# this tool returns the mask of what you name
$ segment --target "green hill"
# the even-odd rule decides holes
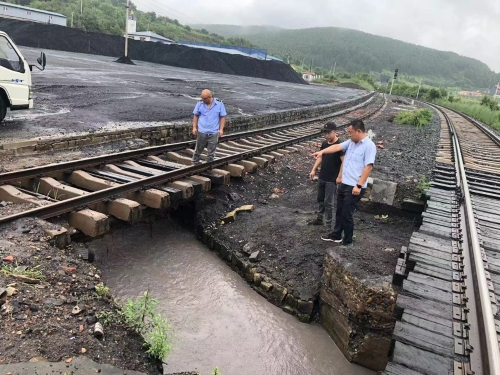
[[[203,24],[191,24],[192,28],[210,30],[210,32],[227,37],[231,37],[247,35],[256,34],[266,32],[274,32],[282,30],[285,30],[281,28],[273,26],[241,26],[235,25]]]
[[[385,37],[378,36],[354,30],[333,27],[292,30],[265,31],[259,32],[255,26],[252,33],[243,34],[236,34],[263,48],[267,49],[269,54],[277,56],[296,65],[301,65],[319,67],[329,70],[337,61],[337,71],[344,71],[349,73],[366,72],[391,76],[397,67],[401,76],[411,80],[415,77],[424,77],[424,83],[435,86],[455,86],[465,88],[481,88],[492,87],[500,78],[500,74],[495,73],[485,64],[478,60],[462,56],[452,52],[446,52],[420,46]],[[235,30],[234,26],[215,25],[215,26],[206,25],[207,30],[217,30],[219,34],[231,35],[231,31]]]
[[[55,12],[65,15],[68,21],[68,26],[71,26],[72,11],[74,15],[73,26],[85,30],[123,36],[125,28],[125,10],[126,0],[83,0],[83,14],[80,14],[81,0],[2,0],[12,3]],[[183,26],[177,20],[157,15],[153,12],[146,12],[138,11],[136,6],[131,1],[131,6],[137,18],[137,31],[150,31],[174,40],[195,41],[252,47],[254,46],[247,41],[240,38],[226,38],[213,32],[211,33],[204,29],[197,30],[189,26]]]

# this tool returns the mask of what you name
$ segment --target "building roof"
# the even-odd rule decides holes
[[[304,72],[301,74],[306,75],[315,75],[313,76],[317,75],[313,72]]]
[[[67,17],[62,14],[57,13],[39,9],[27,7],[16,4],[9,3],[3,2],[0,1],[0,6],[5,6],[13,8],[21,9],[25,10],[30,11],[47,14],[65,18],[66,19]]]
[[[172,43],[175,42],[174,40],[170,39],[155,33],[148,31],[141,31],[143,32],[139,32],[129,33],[129,35],[137,36],[150,37],[158,39],[165,41],[172,42]]]

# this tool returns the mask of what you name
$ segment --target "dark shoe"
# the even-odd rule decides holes
[[[339,239],[335,237],[330,233],[322,236],[321,235],[321,239],[324,241],[338,243],[338,244],[342,243],[342,239]]]
[[[202,164],[202,162],[200,161],[196,162],[192,161],[191,164],[193,166],[198,166]]]
[[[323,220],[321,220],[317,218],[308,222],[308,225],[324,225]]]

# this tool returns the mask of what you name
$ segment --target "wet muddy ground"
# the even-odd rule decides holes
[[[310,154],[319,148],[319,141],[316,147],[309,147],[279,160],[273,165],[239,181],[233,180],[231,186],[218,189],[209,194],[215,199],[193,217],[184,217],[185,222],[210,232],[230,249],[235,250],[248,257],[245,247],[260,251],[257,270],[285,287],[297,298],[305,300],[315,300],[319,292],[325,252],[334,245],[321,240],[320,236],[326,232],[327,228],[307,225],[307,221],[315,218],[317,183],[309,180],[308,175],[313,164]],[[365,122],[376,143],[382,141],[383,148],[378,148],[373,177],[398,183],[395,207],[399,206],[404,198],[416,198],[419,178],[424,175],[429,176],[433,166],[440,126],[435,119],[428,127],[421,129],[389,122],[399,108],[397,104],[389,102],[385,110]],[[372,277],[392,277],[401,246],[406,246],[416,224],[414,219],[402,217],[396,213],[383,220],[376,214],[358,211],[355,215],[355,246],[347,249],[337,248],[341,255],[354,263],[353,274],[361,280]],[[256,207],[252,213],[241,213],[233,224],[221,225],[221,220],[227,213],[240,206],[252,204]],[[341,131],[341,140],[347,136]]]
[[[157,125],[161,122],[172,122],[189,120],[202,89],[210,88],[215,96],[224,101],[229,117],[267,113],[281,110],[325,104],[357,97],[367,93],[360,90],[322,86],[313,86],[199,71],[141,62],[134,66],[114,63],[114,58],[47,50],[47,68],[44,72],[33,71],[35,109],[28,111],[11,112],[0,126],[0,144],[26,139],[55,135],[66,135],[88,131],[124,129],[128,127]],[[35,61],[40,52],[36,49],[22,48],[23,53],[28,62]]]
[[[105,311],[115,311],[115,304],[110,296],[97,294],[96,288],[101,281],[101,272],[93,265],[81,260],[77,254],[77,250],[82,244],[75,244],[61,250],[51,245],[39,221],[32,219],[22,219],[0,227],[0,289],[7,289],[7,296],[0,297],[0,364],[34,361],[70,361],[76,356],[87,356],[97,362],[111,364],[124,369],[136,370],[150,374],[157,374],[156,365],[150,362],[143,348],[143,338],[128,331],[120,324],[111,323],[104,326],[105,335],[103,339],[95,338],[93,332],[97,315]]]

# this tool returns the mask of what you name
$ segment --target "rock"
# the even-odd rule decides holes
[[[285,304],[293,309],[296,309],[297,307],[297,302],[295,298],[294,298],[292,294],[288,294],[285,299]]]
[[[260,285],[261,289],[266,292],[269,292],[273,286],[271,283],[267,282],[261,282]]]
[[[233,192],[232,192],[230,193],[229,194],[229,198],[230,200],[235,202],[240,200],[242,198],[239,195]]]
[[[13,256],[10,255],[3,258],[4,263],[5,262],[9,262],[9,263],[13,262],[14,259]]]
[[[87,316],[86,320],[87,324],[91,325],[96,323],[97,322],[97,318],[94,316],[90,315],[88,316]]]
[[[64,302],[62,299],[48,298],[45,300],[45,304],[48,305],[61,306],[65,303]]]
[[[49,362],[48,360],[43,357],[42,357],[38,356],[40,357],[35,357],[29,360],[29,362],[33,363],[44,362]]]
[[[311,301],[304,301],[300,300],[298,301],[298,305],[297,307],[299,312],[303,314],[308,314],[308,315],[312,314],[312,312],[314,307],[314,303]]]
[[[18,320],[26,320],[28,318],[26,314],[20,314],[16,316],[15,319]]]
[[[282,307],[282,310],[291,315],[295,315],[295,311],[290,306],[286,305]]]
[[[81,351],[82,354],[86,353],[88,351],[84,348],[82,348]]]
[[[88,290],[91,291],[95,290],[95,285],[93,284],[89,284],[87,287]]]
[[[256,251],[252,253],[249,258],[249,261],[255,263],[259,261],[259,259],[260,251]]]
[[[72,358],[69,358],[64,361],[67,363],[71,363],[72,362]]]
[[[311,316],[307,314],[298,314],[299,321],[303,323],[310,323]]]
[[[260,286],[262,279],[262,275],[258,273],[255,273],[253,277],[253,281],[256,286]]]
[[[6,207],[8,205],[6,201],[1,201],[0,203],[0,207]]]
[[[7,297],[8,296],[7,293],[7,289],[1,288],[0,289],[0,300],[1,300]]]
[[[62,267],[62,271],[63,270],[68,273],[72,273],[76,272],[77,268],[76,270],[76,267]]]
[[[246,244],[243,247],[242,251],[248,255],[252,255],[251,254],[256,245],[254,243],[250,242]]]
[[[270,293],[269,300],[272,303],[278,306],[280,306],[282,302],[285,298],[287,294],[287,289],[277,284],[275,285],[274,285]]]
[[[75,306],[72,310],[72,314],[75,315],[77,315],[82,312],[82,310],[79,306]]]
[[[272,199],[276,199],[280,198],[278,194],[273,193],[269,198]]]
[[[7,297],[11,297],[9,296],[16,295],[18,293],[17,289],[16,289],[12,287],[7,287],[6,289]]]
[[[38,312],[40,310],[39,306],[35,305],[36,304],[31,304],[30,306],[30,310],[33,312]]]
[[[257,203],[258,202],[260,204],[266,205],[269,203],[264,199],[258,199]]]

